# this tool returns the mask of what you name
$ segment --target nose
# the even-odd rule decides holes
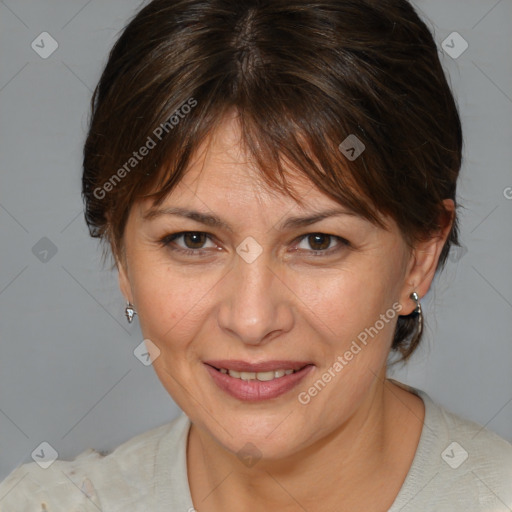
[[[284,276],[278,274],[278,266],[271,267],[264,251],[256,260],[249,263],[241,257],[237,257],[234,267],[225,278],[223,283],[221,303],[218,310],[218,322],[221,329],[230,336],[239,340],[245,344],[255,346],[264,344],[284,333],[290,331],[293,325],[293,294],[284,281]]]

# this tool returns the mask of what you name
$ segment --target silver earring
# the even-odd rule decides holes
[[[418,330],[418,334],[422,332],[423,326],[423,317],[421,305],[419,299],[417,292],[412,292],[410,296],[411,299],[416,303],[416,307],[414,311],[411,313],[414,315],[418,315],[419,319]]]
[[[129,302],[127,302],[127,304],[125,308],[125,314],[129,323],[131,324],[133,322],[133,318],[135,314],[137,314],[134,308],[134,305]]]

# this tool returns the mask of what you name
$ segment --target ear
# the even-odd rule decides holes
[[[419,295],[420,299],[428,292],[435,274],[440,255],[450,231],[453,223],[455,208],[454,200],[448,199],[442,201],[445,209],[448,213],[447,220],[438,232],[434,234],[431,238],[418,242],[411,253],[407,273],[404,281],[404,285],[399,302],[403,305],[402,315],[408,315],[414,311],[416,304],[410,297],[411,293],[415,291]]]
[[[112,229],[113,223],[111,215],[111,212],[107,212],[108,237],[110,244],[111,253],[114,257],[115,265],[118,271],[118,279],[120,290],[127,301],[133,304],[133,296],[130,284],[126,252],[126,247],[123,243],[118,245]]]
[[[128,275],[128,267],[126,257],[122,255],[121,259],[116,258],[116,265],[118,272],[118,276],[119,286],[122,293],[126,300],[132,303],[133,301],[133,296],[131,288],[130,281]]]

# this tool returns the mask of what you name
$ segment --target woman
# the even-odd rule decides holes
[[[425,392],[385,378],[390,354],[406,362],[421,341],[423,316],[420,303],[457,239],[456,182],[461,163],[462,134],[457,108],[443,72],[432,35],[406,0],[362,1],[153,0],[129,23],[112,51],[93,98],[91,123],[84,151],[83,194],[90,235],[103,239],[114,256],[129,323],[137,315],[152,364],[162,384],[184,413],[177,420],[133,438],[105,457],[89,449],[72,461],[57,461],[45,470],[34,463],[17,468],[2,484],[0,510],[43,510],[258,511],[273,509],[288,511],[406,511],[509,510],[512,506],[512,446],[495,434],[436,405]]]

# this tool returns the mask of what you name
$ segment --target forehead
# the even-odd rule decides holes
[[[239,122],[236,114],[230,114],[224,118],[197,149],[191,159],[188,168],[181,180],[166,198],[163,203],[183,204],[201,206],[208,208],[225,209],[231,206],[250,208],[251,204],[261,209],[293,209],[298,211],[316,209],[320,206],[325,207],[341,206],[316,187],[308,177],[297,169],[285,165],[287,185],[304,204],[300,205],[294,199],[263,179],[262,174],[243,141]],[[145,202],[144,207],[151,208],[151,202]]]

